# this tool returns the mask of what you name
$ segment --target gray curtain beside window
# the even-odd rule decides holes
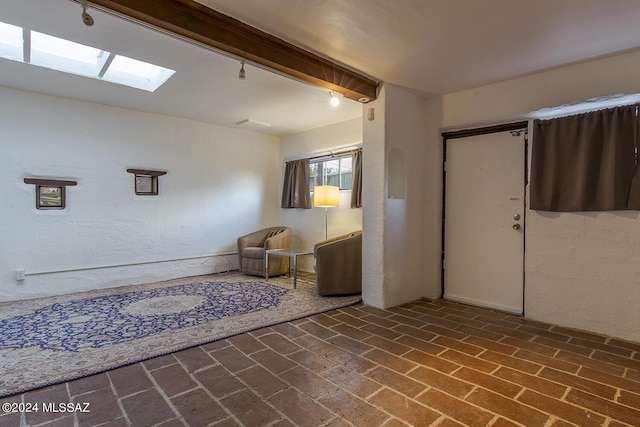
[[[362,149],[352,151],[352,179],[351,202],[351,208],[362,208]]]
[[[309,164],[309,159],[302,159],[300,160],[290,161],[285,163],[285,169],[281,208],[298,208],[311,209],[310,187]]]
[[[566,212],[573,211],[596,211],[628,209],[631,184],[636,171],[635,158],[635,135],[637,126],[636,105],[597,111],[563,118],[534,121],[534,129],[531,164],[530,199],[530,208],[536,210]],[[637,185],[640,190],[640,177],[636,177]]]

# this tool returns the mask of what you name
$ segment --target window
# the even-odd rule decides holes
[[[176,71],[95,48],[28,29],[0,22],[0,57],[64,72],[106,81],[152,92],[166,82]]]
[[[352,187],[352,156],[350,152],[342,155],[312,159],[309,166],[310,170],[310,191],[313,191],[314,187],[320,185],[327,185],[336,186],[343,190],[350,190]]]

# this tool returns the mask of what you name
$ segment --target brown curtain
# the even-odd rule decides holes
[[[640,210],[640,170],[637,169],[632,181],[628,205],[628,209],[635,210]]]
[[[572,211],[596,211],[628,209],[628,204],[632,180],[635,173],[635,129],[637,124],[636,105],[597,111],[563,118],[534,121],[534,129],[531,164],[530,199],[531,209],[535,210],[567,212]]]
[[[635,137],[635,173],[632,180],[628,204],[628,208],[634,210],[640,210],[640,161],[639,157],[640,147],[640,117],[639,110],[636,108],[636,118],[634,131]],[[637,104],[636,107],[640,107]]]
[[[352,179],[351,202],[351,208],[362,208],[362,149],[352,151]]]
[[[303,159],[287,162],[286,161],[285,168],[281,208],[298,208],[311,209],[310,186],[310,180],[309,159]]]

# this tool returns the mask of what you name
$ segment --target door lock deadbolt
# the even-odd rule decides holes
[[[519,221],[521,217],[520,214],[516,214],[518,213],[514,214],[513,218],[517,221],[518,219]]]

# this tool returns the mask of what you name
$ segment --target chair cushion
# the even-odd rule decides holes
[[[241,256],[246,258],[259,259],[263,259],[265,255],[264,248],[262,247],[246,247],[242,249],[242,251]]]

